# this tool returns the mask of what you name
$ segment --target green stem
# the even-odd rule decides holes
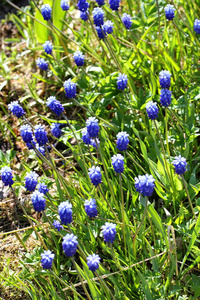
[[[124,275],[123,270],[121,266],[119,261],[116,256],[115,253],[112,243],[109,243],[109,245],[111,249],[112,256],[114,259],[116,263],[116,264],[118,267],[120,271],[125,282],[126,286],[128,286],[125,274]]]
[[[109,200],[108,202],[107,200],[101,189],[101,188],[98,184],[98,188],[103,198],[106,202],[113,214],[119,223],[119,220],[112,207],[110,203],[109,204]]]
[[[124,243],[125,257],[127,256],[126,241],[125,223],[124,216],[124,198],[123,194],[122,181],[122,177],[120,172],[119,177],[120,186],[121,194],[121,207],[122,221],[122,225],[123,235]]]
[[[147,207],[148,199],[149,198],[145,197],[145,204],[144,213],[141,221],[135,232],[133,239],[133,249],[135,257],[136,257],[136,246],[135,248],[136,238],[140,228],[142,225],[144,220],[147,213]]]
[[[187,186],[186,182],[182,173],[181,177],[185,188],[186,192],[190,205],[191,209],[195,219],[197,220],[197,218],[195,214],[193,206],[191,200]]]
[[[97,276],[99,280],[105,288],[110,294],[112,298],[112,299],[116,300],[112,293],[106,284],[101,278],[97,272],[98,271],[95,271],[95,275]]]
[[[168,139],[168,121],[167,110],[167,106],[165,109],[165,129],[166,143],[168,155],[170,158],[170,153]]]

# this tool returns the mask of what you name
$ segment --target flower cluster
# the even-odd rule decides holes
[[[128,132],[122,132],[124,131],[120,132],[117,135],[117,142],[116,140],[117,148],[121,151],[123,151],[127,149],[129,142],[129,134],[126,133]]]
[[[40,58],[40,56],[36,61],[37,66],[42,70],[45,71],[48,69],[48,62],[46,62],[44,58]]]
[[[84,204],[86,213],[90,218],[95,217],[97,216],[98,212],[96,203],[95,199],[90,198],[92,199],[88,200],[86,200]]]
[[[20,131],[22,138],[25,143],[31,143],[33,139],[33,135],[32,130],[30,125],[24,124],[26,125],[22,125],[20,128]]]
[[[59,232],[62,228],[63,230],[63,227],[58,220],[54,220],[52,224],[56,230],[57,229]]]
[[[157,106],[157,103],[152,102],[154,101],[150,101],[146,104],[146,108],[147,114],[149,119],[154,120],[157,118],[158,118],[158,114],[159,110]]]
[[[129,30],[131,28],[133,21],[132,22],[132,17],[126,13],[124,13],[122,17],[122,21],[124,25],[126,28],[127,29]]]
[[[101,183],[102,177],[100,169],[100,167],[96,166],[98,167],[92,166],[94,167],[89,168],[89,170],[88,174],[90,178],[93,185],[97,186]]]
[[[19,118],[21,118],[25,113],[24,109],[21,107],[18,101],[15,101],[11,102],[9,105],[8,103],[8,108],[13,114],[14,115],[18,117]]]
[[[170,20],[174,20],[173,19],[175,16],[174,12],[175,14],[175,9],[173,5],[167,4],[168,5],[164,8],[165,12],[166,19]]]
[[[49,190],[46,184],[42,183],[39,183],[37,186],[37,188],[39,192],[44,194],[44,195],[48,193],[49,191]]]
[[[53,262],[54,256],[55,258],[55,254],[54,254],[49,250],[45,250],[41,255],[41,264],[44,270],[45,269],[51,269]]]
[[[195,34],[200,34],[200,20],[199,19],[195,19],[194,24],[194,31],[197,33]]]
[[[107,222],[106,221],[105,225],[104,225],[101,227],[104,239],[105,242],[112,243],[114,242],[116,235],[116,224],[111,223]]]
[[[175,168],[175,172],[180,175],[184,174],[186,171],[187,163],[185,158],[180,155],[178,156],[177,156],[174,158],[173,165]]]
[[[123,90],[127,87],[128,79],[126,74],[122,74],[120,73],[117,79],[117,87],[119,90]]]
[[[99,133],[99,129],[98,120],[94,117],[89,117],[87,121],[86,122],[87,131],[89,135],[91,138],[95,138],[97,137]]]
[[[2,168],[0,172],[1,174],[1,179],[3,182],[5,186],[12,186],[13,182],[14,184],[13,178],[12,171],[10,167],[5,166],[5,167]]]
[[[153,193],[155,185],[155,180],[152,175],[151,175],[145,174],[147,175],[139,175],[137,179],[137,177],[135,177],[135,185],[136,191],[137,191],[145,197],[145,196],[150,197]]]
[[[75,83],[70,80],[72,79],[68,79],[68,80],[64,82],[64,88],[66,95],[67,98],[75,98],[76,94],[76,85]]]
[[[85,55],[82,55],[84,54],[80,51],[76,51],[73,56],[75,62],[78,67],[80,67],[84,65]]]
[[[39,192],[37,189],[36,192],[35,190],[31,196],[31,199],[33,204],[34,210],[38,212],[44,211],[45,207],[46,199],[44,198],[44,194]]]
[[[30,190],[30,192],[35,190],[36,186],[37,186],[38,180],[39,175],[36,172],[32,171],[28,173],[25,177],[25,187],[29,192]]]
[[[112,165],[116,173],[122,173],[124,170],[124,157],[120,154],[116,154],[118,155],[114,155],[111,159],[112,161]]]
[[[97,7],[95,8],[94,9],[92,13],[93,14],[93,18],[95,26],[99,26],[99,27],[103,25],[104,23],[104,12],[102,8]]]
[[[34,131],[35,137],[39,146],[41,146],[45,145],[48,141],[47,133],[45,129],[45,126],[40,124],[36,125],[35,124]]]
[[[69,4],[67,0],[61,0],[60,5],[63,11],[68,11],[69,9]]]
[[[63,239],[62,246],[63,246],[63,250],[66,256],[70,257],[74,255],[75,255],[75,254],[77,250],[78,243],[77,238],[74,234],[66,234]]]
[[[94,272],[99,268],[100,258],[98,254],[91,254],[93,255],[89,255],[87,258],[87,264],[89,268],[89,270],[93,271]]]
[[[118,11],[121,0],[109,0],[109,4],[111,9],[115,11]]]
[[[72,207],[71,203],[68,202],[70,201],[64,201],[66,202],[62,202],[58,207],[58,210],[61,222],[62,222],[62,224],[66,225],[71,223],[72,221]]]
[[[49,4],[45,4],[41,6],[41,12],[44,19],[44,20],[48,20],[46,21],[50,20],[51,16],[51,13],[52,9]]]
[[[62,124],[59,123],[53,123],[51,126],[51,132],[56,138],[60,138],[62,134],[62,130],[60,129],[60,125]]]
[[[50,41],[46,41],[43,45],[43,48],[46,54],[52,54],[53,46],[51,42]]]
[[[60,115],[64,110],[64,108],[60,102],[60,101],[57,100],[55,96],[49,96],[51,97],[47,98],[47,105],[57,116],[61,116]]]

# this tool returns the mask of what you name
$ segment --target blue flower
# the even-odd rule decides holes
[[[105,4],[105,0],[96,0],[97,3],[100,7],[104,5]]]
[[[88,133],[91,138],[93,138],[97,137],[99,133],[99,129],[98,120],[94,117],[89,117],[87,121],[86,120],[86,125]]]
[[[31,142],[27,142],[26,145],[27,146],[29,150],[34,149],[35,146],[36,148],[36,143],[33,139]]]
[[[83,21],[87,21],[88,19],[88,11],[84,12],[80,11],[80,17]]]
[[[43,45],[43,46],[45,53],[50,54],[52,54],[53,47],[51,42],[50,41],[46,41]]]
[[[45,126],[40,124],[36,125],[35,124],[34,131],[35,137],[39,146],[43,146],[44,145],[48,142],[47,133],[45,129]]]
[[[69,4],[67,0],[61,0],[60,5],[63,11],[68,11],[69,9]]]
[[[75,83],[70,80],[72,79],[68,79],[68,80],[64,82],[64,88],[66,95],[66,97],[71,98],[75,98],[76,94],[76,85]]]
[[[154,120],[158,117],[158,114],[159,110],[157,106],[157,103],[153,102],[154,101],[150,101],[146,104],[146,108],[147,114],[149,119]]]
[[[40,56],[36,61],[37,66],[42,70],[45,71],[48,69],[48,63],[46,62],[44,58],[40,58]]]
[[[30,143],[33,139],[33,135],[32,130],[30,125],[24,124],[26,125],[22,125],[20,128],[20,131],[22,138],[25,143],[29,143],[28,142]]]
[[[87,258],[87,264],[89,268],[89,270],[93,271],[93,272],[97,270],[99,267],[100,259],[101,259],[98,254],[91,254],[93,255],[89,255]]]
[[[1,174],[1,179],[5,186],[9,186],[11,187],[14,182],[13,180],[12,169],[9,167],[6,166],[2,168],[0,172]]]
[[[59,115],[64,111],[64,107],[62,105],[59,100],[57,100],[55,96],[50,96],[51,97],[48,97],[47,101],[47,105],[57,116],[61,116]]]
[[[117,87],[119,90],[123,90],[127,87],[128,79],[126,74],[121,74],[121,72],[117,78]]]
[[[135,185],[136,191],[140,193],[145,197],[145,196],[150,197],[153,193],[155,185],[154,182],[155,180],[152,175],[145,174],[147,175],[139,175],[137,179],[137,177],[135,177]]]
[[[59,232],[62,228],[63,230],[63,227],[58,220],[54,220],[54,222],[52,224],[56,230],[57,229]]]
[[[88,145],[91,144],[91,139],[88,133],[87,128],[84,128],[81,133],[82,133],[82,139],[84,143]]]
[[[78,67],[83,66],[84,65],[85,55],[82,55],[84,54],[80,51],[76,51],[73,56],[75,62]]]
[[[79,0],[77,5],[78,9],[82,12],[86,12],[87,11],[89,7],[89,3],[85,0]]]
[[[41,264],[43,269],[51,269],[53,262],[53,260],[55,256],[55,254],[54,254],[49,250],[45,250],[41,255]]]
[[[97,216],[98,212],[96,203],[95,199],[93,199],[91,198],[90,200],[86,200],[84,204],[85,208],[85,211],[86,213],[90,218],[95,217]]]
[[[62,134],[62,130],[60,129],[60,125],[62,124],[59,123],[53,123],[51,126],[51,132],[56,138],[60,138]]]
[[[166,89],[161,89],[160,100],[162,106],[167,107],[171,104],[171,100],[172,92],[170,90]]]
[[[101,227],[104,238],[104,241],[109,243],[113,243],[115,239],[116,235],[116,224],[111,223],[107,222],[106,221],[105,225],[104,225]]]
[[[71,256],[75,255],[75,254],[77,250],[78,243],[77,238],[74,234],[65,234],[67,235],[63,238],[62,247],[63,245],[63,250],[66,256],[72,257]]]
[[[97,7],[92,11],[94,23],[96,26],[102,26],[104,23],[104,12],[102,8]]]
[[[104,27],[100,28],[102,27],[96,26],[95,27],[95,28],[97,32],[97,34],[100,40],[106,37],[107,35],[104,29]]]
[[[200,20],[196,19],[195,18],[194,25],[194,31],[197,33],[195,34],[200,34]]]
[[[45,4],[41,6],[41,12],[44,19],[44,20],[48,20],[46,21],[50,20],[51,16],[51,13],[52,9],[49,4]]]
[[[70,224],[72,221],[72,204],[68,202],[70,201],[66,201],[59,204],[61,205],[58,206],[58,210],[61,221],[64,225]]]
[[[115,11],[118,11],[119,5],[121,1],[122,0],[109,0],[109,4],[111,9]]]
[[[118,155],[114,155],[111,159],[112,161],[112,165],[113,167],[115,172],[118,173],[122,173],[124,170],[124,157],[120,154],[116,154]]]
[[[100,143],[100,141],[97,137],[96,139],[91,139],[90,141],[90,145],[97,149]],[[97,140],[97,144],[96,142]]]
[[[11,102],[9,105],[8,103],[8,108],[13,114],[14,115],[18,117],[19,118],[21,118],[25,113],[24,109],[20,106],[18,101],[15,101]]]
[[[99,183],[100,185],[102,178],[102,176],[100,171],[100,167],[96,166],[98,167],[93,166],[92,168],[89,168],[89,170],[88,174],[90,178],[93,185],[98,186]]]
[[[35,190],[31,196],[31,199],[33,204],[34,210],[38,212],[44,211],[45,207],[46,199],[44,198],[44,194],[39,192],[37,189],[36,192]]]
[[[171,79],[171,75],[169,71],[163,70],[159,73],[159,80],[161,88],[169,88],[170,86]]]
[[[36,149],[44,156],[45,156],[45,152],[46,152],[44,147],[42,146],[38,146],[37,144]],[[36,155],[40,158],[39,154]]]
[[[117,142],[116,140],[117,148],[121,151],[123,151],[127,149],[129,142],[129,134],[126,133],[128,132],[122,132],[124,131],[120,132],[117,135]]]
[[[125,13],[124,13],[122,17],[122,21],[124,25],[126,28],[127,29],[129,30],[131,28],[133,20],[132,22],[132,18],[129,14]]]
[[[175,16],[174,11],[175,13],[175,9],[173,5],[167,4],[168,5],[164,8],[165,12],[165,15],[168,20],[173,20],[173,19]]]
[[[175,172],[180,175],[184,174],[186,171],[187,163],[185,158],[183,156],[182,158],[180,154],[179,156],[177,156],[174,158],[173,165],[175,168]]]
[[[114,23],[112,21],[108,20],[103,24],[102,28],[103,26],[103,31],[107,34],[111,34],[113,31]]]
[[[34,191],[38,182],[38,178],[39,176],[36,172],[32,171],[28,173],[25,178],[25,188],[29,191]]]
[[[46,184],[42,183],[39,183],[37,187],[37,188],[40,193],[46,194],[50,191],[49,190]]]

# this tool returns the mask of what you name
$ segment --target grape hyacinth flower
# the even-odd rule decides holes
[[[97,3],[100,7],[104,5],[105,4],[105,0],[96,0]]]
[[[69,4],[67,0],[61,0],[60,5],[63,11],[68,11],[69,9]]]
[[[99,267],[100,259],[101,259],[98,254],[91,254],[93,255],[89,255],[87,258],[87,264],[89,268],[89,270],[93,271],[93,272],[97,270]]]
[[[102,28],[103,26],[103,31],[107,34],[111,34],[113,31],[114,23],[112,21],[108,20],[103,24]]]
[[[46,41],[43,45],[43,48],[46,54],[52,54],[53,47],[51,42],[50,41]]]
[[[14,182],[13,180],[12,169],[9,167],[6,166],[4,167],[0,170],[1,178],[1,179],[5,186],[7,186],[11,187]]]
[[[139,175],[137,179],[137,177],[135,177],[135,185],[136,191],[143,195],[145,198],[145,196],[150,197],[153,193],[155,185],[155,180],[152,175],[151,175],[145,174],[147,175]]]
[[[88,217],[89,216],[90,218],[95,217],[96,217],[98,213],[97,207],[95,199],[93,199],[91,198],[90,200],[86,200],[84,204],[85,207],[85,211]]]
[[[168,5],[164,8],[165,12],[166,19],[170,20],[174,20],[173,19],[175,16],[174,11],[175,13],[175,9],[173,5],[167,4]]]
[[[58,220],[54,220],[52,224],[54,227],[54,228],[58,230],[58,233],[62,228],[63,230],[63,227]]]
[[[99,129],[98,120],[94,117],[89,117],[87,121],[86,120],[86,125],[88,133],[91,138],[95,138],[97,137],[99,133]]]
[[[25,187],[28,191],[32,192],[30,191],[34,191],[38,182],[38,178],[39,176],[36,172],[32,171],[28,173],[27,174],[25,177]]]
[[[85,0],[79,0],[77,5],[78,9],[82,12],[86,12],[87,11],[89,7],[89,3]]]
[[[75,254],[77,250],[78,243],[77,238],[74,234],[66,234],[63,239],[62,246],[63,246],[63,250],[65,254],[65,255],[70,257],[74,255],[75,255]]]
[[[55,96],[51,96],[47,98],[47,105],[57,116],[61,116],[59,115],[64,111],[64,107],[62,105],[59,100],[57,100]]]
[[[107,222],[106,221],[105,225],[104,225],[101,227],[104,238],[104,241],[109,243],[113,243],[115,239],[116,233],[116,224],[111,223]]]
[[[132,22],[132,18],[129,14],[125,13],[124,13],[122,17],[122,21],[124,25],[126,28],[127,29],[129,30],[131,28],[133,20]]]
[[[39,146],[43,146],[44,145],[48,142],[47,133],[45,129],[45,126],[40,124],[36,125],[35,124],[34,131],[35,137]]]
[[[160,100],[162,106],[167,107],[171,104],[171,100],[172,92],[170,90],[166,89],[161,89]]]
[[[200,20],[196,19],[195,18],[194,25],[194,31],[197,33],[195,34],[200,34]]]
[[[111,9],[115,11],[118,11],[119,5],[121,1],[122,0],[109,0],[109,4]]]
[[[48,20],[46,21],[50,20],[51,16],[51,13],[52,9],[49,4],[45,4],[41,6],[41,12],[44,19],[44,20]]]
[[[184,174],[186,171],[187,164],[186,159],[187,158],[185,158],[180,155],[178,156],[177,156],[174,158],[173,165],[175,168],[175,172],[180,175]]]
[[[49,250],[45,250],[41,255],[41,264],[43,269],[51,269],[53,262],[53,260],[55,256],[55,254],[54,254]]]
[[[14,115],[18,118],[21,118],[25,113],[24,109],[21,106],[18,101],[15,101],[11,102],[9,105],[8,103],[8,108],[13,114]]]
[[[71,223],[72,221],[72,204],[68,202],[70,201],[66,201],[59,204],[61,205],[58,206],[58,210],[59,214],[62,224],[66,225]]]
[[[87,128],[84,128],[81,133],[82,133],[82,138],[83,142],[87,145],[91,144],[91,139],[88,133]]]
[[[102,176],[100,171],[100,167],[96,166],[98,167],[92,166],[94,167],[89,168],[89,170],[88,174],[90,178],[93,185],[98,186],[99,183],[100,185],[102,178]]]
[[[126,133],[128,132],[122,132],[124,131],[120,132],[117,135],[117,142],[116,140],[117,148],[121,151],[123,151],[127,149],[129,142],[129,134]]]
[[[51,126],[51,132],[56,138],[60,138],[62,134],[62,130],[60,129],[60,125],[62,124],[59,123],[53,123]]]
[[[24,126],[23,124],[20,128],[20,133],[24,142],[26,143],[30,143],[33,139],[33,135],[32,130],[30,125],[26,124]]]
[[[114,155],[111,159],[112,161],[112,165],[113,167],[115,172],[118,173],[122,173],[124,170],[124,157],[120,154],[116,154],[118,155]]]
[[[100,141],[97,137],[96,139],[91,139],[90,144],[92,146],[97,149],[98,149],[99,144],[100,146]]]
[[[75,62],[78,67],[80,67],[84,65],[85,55],[82,55],[84,54],[80,51],[76,51],[73,56]]]
[[[102,27],[96,26],[95,27],[96,31],[98,36],[100,40],[105,38],[107,35],[104,29],[104,27],[100,28]]]
[[[45,152],[46,152],[44,147],[42,146],[38,146],[37,144],[36,149],[44,156],[45,156]],[[40,157],[37,153],[36,155],[40,158]]]
[[[92,11],[93,17],[93,18],[95,26],[99,26],[99,27],[103,25],[104,23],[104,12],[102,8],[97,7]]]
[[[84,12],[80,11],[80,17],[83,21],[87,21],[88,19],[88,11]]]
[[[26,145],[30,151],[31,150],[35,148],[33,147],[36,147],[36,143],[33,139],[31,142],[27,142]]]
[[[158,118],[158,114],[159,110],[157,106],[157,103],[153,102],[154,101],[150,101],[146,104],[146,108],[147,114],[149,119],[154,120],[157,118]]]
[[[38,57],[38,59],[36,61],[37,66],[42,70],[45,71],[48,69],[48,63],[44,60],[46,59],[42,58]]]
[[[117,78],[117,87],[119,90],[123,90],[127,87],[128,79],[126,74],[121,74],[121,72]]]
[[[169,71],[163,70],[159,73],[159,80],[161,88],[169,88],[170,86],[171,79],[171,75]]]
[[[66,97],[71,98],[75,98],[76,94],[76,85],[75,83],[70,80],[72,79],[68,79],[68,80],[64,82],[64,88],[66,95]]]
[[[37,186],[37,188],[39,192],[44,194],[45,196],[49,191],[49,190],[46,184],[42,183],[39,183]]]
[[[36,192],[35,190],[31,196],[31,199],[33,204],[34,210],[38,212],[44,211],[45,207],[46,199],[44,198],[44,194],[39,192],[37,189]]]

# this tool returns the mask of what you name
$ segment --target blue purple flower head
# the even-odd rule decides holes
[[[100,259],[101,259],[98,254],[92,254],[88,256],[87,259],[87,264],[89,268],[89,270],[93,271],[93,272],[97,270],[99,267]]]
[[[137,177],[135,177],[135,185],[136,191],[143,195],[145,197],[150,197],[153,193],[155,186],[155,180],[152,175],[151,175],[145,174],[147,175],[140,175]]]
[[[177,156],[174,158],[173,165],[175,168],[175,172],[179,175],[183,175],[186,171],[187,167],[187,163],[185,158],[180,155],[178,156]]]
[[[116,224],[107,222],[106,221],[105,225],[104,225],[101,227],[104,239],[105,242],[112,243],[114,242],[116,235]]]
[[[167,5],[164,9],[165,11],[165,15],[168,20],[173,20],[173,19],[175,16],[175,10],[174,5],[168,4]]]
[[[62,244],[63,248],[63,250],[66,256],[70,257],[74,255],[75,255],[75,254],[77,250],[78,243],[77,238],[74,234],[66,234],[66,236],[64,236]]]
[[[24,109],[22,108],[18,101],[15,101],[11,102],[9,105],[8,103],[8,108],[13,114],[14,115],[19,118],[21,118],[25,113]]]
[[[102,177],[100,167],[96,166],[98,167],[92,166],[93,167],[89,168],[89,170],[88,174],[90,178],[93,185],[97,186],[101,183],[102,179]]]
[[[13,182],[14,184],[12,170],[10,167],[4,166],[6,167],[3,167],[0,171],[1,176],[1,180],[2,180],[5,186],[12,186]]]
[[[55,256],[55,254],[54,254],[49,250],[45,250],[41,255],[41,264],[43,269],[51,269],[53,262],[53,260]]]

